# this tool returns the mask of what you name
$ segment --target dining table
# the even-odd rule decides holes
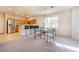
[[[51,34],[52,35],[53,41],[55,39],[56,36],[56,29],[55,28],[38,28],[40,33],[39,34],[40,34],[40,37],[42,38],[42,37],[44,37],[44,39],[47,38],[47,42],[48,42],[48,39],[50,39],[48,38],[50,33]],[[36,35],[38,34],[36,33],[37,31],[36,31],[37,29],[34,29],[35,33],[34,37],[36,39]],[[51,34],[52,33],[52,34]]]

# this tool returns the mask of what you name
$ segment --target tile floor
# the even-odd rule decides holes
[[[51,41],[48,42],[48,43],[44,40],[43,39],[39,39],[39,37],[38,37],[35,39],[33,39],[33,35],[29,36],[22,36],[17,33],[13,34],[10,34],[6,35],[8,34],[4,35],[0,35],[0,52],[78,52],[79,50],[79,41],[77,40],[72,39],[63,37],[57,37],[55,38],[55,42]]]

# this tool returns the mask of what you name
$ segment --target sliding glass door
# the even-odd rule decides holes
[[[44,21],[44,28],[57,28],[58,26],[58,16],[53,16],[55,17],[46,17]]]

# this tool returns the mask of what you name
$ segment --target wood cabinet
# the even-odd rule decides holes
[[[34,20],[16,20],[16,24],[36,24],[36,19],[32,19]]]
[[[16,24],[25,24],[25,20],[16,20]]]

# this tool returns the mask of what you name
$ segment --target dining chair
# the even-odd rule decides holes
[[[55,41],[56,33],[55,34],[55,29],[48,29],[46,33],[45,31],[45,36],[44,36],[47,42],[50,40],[48,39],[53,39],[53,41]]]

